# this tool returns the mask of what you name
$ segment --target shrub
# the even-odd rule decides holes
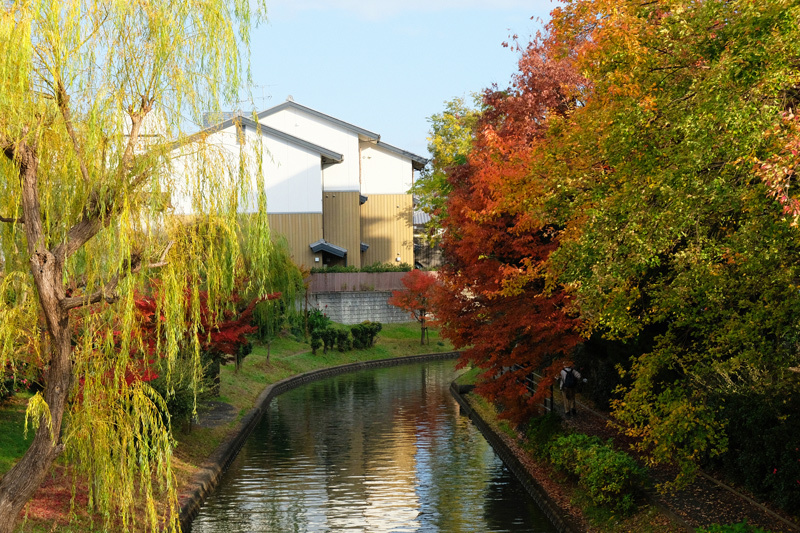
[[[238,349],[235,357],[236,357],[235,365],[237,370],[240,368],[243,361],[245,357],[251,353],[253,347],[252,343],[248,341],[247,343],[240,345]]]
[[[365,349],[370,347],[374,344],[376,336],[382,330],[382,324],[378,322],[363,321],[362,323],[352,326],[350,330],[353,338],[353,346],[357,349]]]
[[[359,270],[356,266],[330,266],[328,267],[315,267],[311,269],[311,274],[320,273],[339,273],[358,272]]]
[[[342,266],[316,267],[311,269],[311,274],[320,273],[337,273],[360,272],[378,273],[387,272],[407,272],[413,269],[408,263],[383,263],[377,262],[373,264],[362,266],[360,269],[354,266]]]
[[[169,383],[166,378],[166,369],[159,369],[159,377],[147,383],[164,398],[171,420],[171,425],[175,426],[190,422],[195,408],[195,393],[192,386],[192,379],[193,365],[188,359],[180,358],[175,363]],[[198,390],[198,398],[208,396],[208,390]],[[208,382],[199,384],[201,389],[207,389]]]
[[[579,483],[587,492],[593,503],[597,505],[611,508],[615,511],[625,514],[634,511],[633,490],[645,480],[643,470],[628,454],[614,450],[610,443],[602,443],[599,438],[580,434],[572,434],[557,438],[550,450],[551,458],[555,466],[578,477]]]
[[[332,322],[328,316],[318,309],[314,308],[308,312],[307,322],[309,335],[313,335],[314,332],[318,332],[330,326]]]
[[[352,339],[349,330],[336,328],[335,330],[336,334],[336,346],[339,351],[342,352],[348,351],[352,349],[353,345]]]
[[[572,473],[574,473],[575,466],[579,459],[579,451],[594,446],[602,445],[602,440],[595,436],[591,436],[584,434],[576,433],[559,437],[551,446],[550,457],[551,461],[558,469]]]
[[[323,342],[321,336],[321,330],[316,330],[311,333],[311,338],[310,343],[312,350],[312,354],[316,355],[318,349],[323,346]]]
[[[329,326],[320,331],[320,336],[323,343],[324,353],[326,353],[335,346],[338,336],[336,328]]]
[[[549,456],[549,451],[556,437],[562,433],[562,418],[557,414],[553,412],[549,412],[544,415],[533,417],[528,423],[526,430],[526,435],[529,442],[533,447],[536,455]]]
[[[0,372],[0,402],[9,398],[19,391],[27,390],[34,392],[41,389],[41,383],[43,383],[43,370],[34,367],[23,362],[14,369],[10,364],[6,364],[5,369]]]
[[[407,272],[412,270],[411,266],[407,263],[381,263],[377,262],[370,265],[362,266],[361,272]]]

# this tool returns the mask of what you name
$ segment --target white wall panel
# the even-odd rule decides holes
[[[256,190],[257,162],[256,158],[260,149],[263,159],[263,171],[268,213],[322,213],[322,175],[320,154],[286,140],[266,134],[259,136],[253,128],[246,128],[244,134],[244,146],[239,144],[238,134],[235,125],[210,135],[205,141],[206,149],[201,149],[202,145],[187,145],[176,149],[177,154],[173,162],[174,184],[172,198],[172,204],[177,214],[190,214],[194,212],[193,205],[201,195],[206,203],[217,201],[204,184],[202,172],[215,172],[217,177],[227,180],[239,180],[240,164],[245,164],[244,175],[249,178],[249,183],[242,190],[240,211],[246,213],[256,212],[258,198]],[[242,160],[239,153],[244,148],[246,157]]]
[[[264,167],[268,213],[322,213],[322,175],[320,155],[284,140],[265,135]]]
[[[297,109],[284,109],[260,119],[262,123],[291,135],[333,151],[343,155],[343,162],[324,168],[323,175],[324,190],[333,191],[359,191],[359,142],[357,133],[330,122]]]
[[[378,194],[406,194],[412,185],[413,174],[411,160],[400,155],[368,143],[362,143],[361,156],[361,191],[363,195]]]

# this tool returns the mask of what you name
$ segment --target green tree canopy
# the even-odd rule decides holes
[[[469,105],[462,96],[445,102],[445,110],[431,116],[428,120],[431,125],[428,140],[428,150],[431,156],[429,163],[415,182],[411,191],[415,198],[419,207],[431,216],[431,228],[436,229],[441,228],[441,221],[446,215],[446,204],[448,195],[452,189],[447,177],[447,169],[466,163],[466,157],[471,149],[474,136],[474,131],[479,115],[480,95],[473,94],[473,106]]]
[[[615,339],[633,339],[647,329],[657,335],[649,351],[634,359],[614,412],[656,461],[678,460],[689,475],[700,460],[726,450],[725,421],[719,410],[724,397],[737,392],[786,386],[787,369],[798,364],[797,340],[800,299],[797,289],[799,235],[758,168],[786,145],[785,134],[778,143],[770,133],[783,127],[785,112],[798,106],[798,5],[784,1],[676,2],[628,3],[600,0],[577,0],[554,12],[550,45],[572,59],[587,79],[585,105],[552,131],[552,148],[562,164],[560,188],[549,193],[546,207],[565,227],[561,248],[551,256],[551,270],[572,289],[587,330]]]

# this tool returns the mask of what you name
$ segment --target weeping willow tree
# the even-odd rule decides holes
[[[135,306],[137,294],[148,292],[158,297],[163,342],[158,351],[169,367],[181,352],[190,355],[200,376],[198,312],[201,292],[216,309],[223,305],[235,279],[244,278],[236,214],[247,187],[260,184],[257,179],[241,179],[245,165],[232,163],[210,147],[204,135],[186,136],[184,131],[206,111],[218,111],[220,102],[232,101],[246,77],[251,16],[256,17],[249,0],[144,0],[122,1],[80,0],[31,0],[22,2],[4,1],[0,13],[0,310],[0,369],[40,371],[43,390],[29,401],[28,419],[33,431],[28,451],[0,481],[0,533],[11,531],[18,516],[57,458],[62,456],[90,485],[90,503],[114,529],[177,529],[175,481],[170,466],[172,440],[163,400],[148,387]],[[264,280],[269,253],[251,255],[249,280]],[[266,215],[261,209],[261,220],[251,238],[269,239]],[[175,216],[176,198],[190,206],[191,215]],[[145,524],[132,511],[135,501],[144,503]]]

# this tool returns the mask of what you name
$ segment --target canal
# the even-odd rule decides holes
[[[447,390],[455,375],[454,361],[439,361],[352,373],[307,384],[277,397],[193,522],[192,533],[228,532],[473,532],[554,532],[551,524],[468,419],[459,415],[459,407]]]

